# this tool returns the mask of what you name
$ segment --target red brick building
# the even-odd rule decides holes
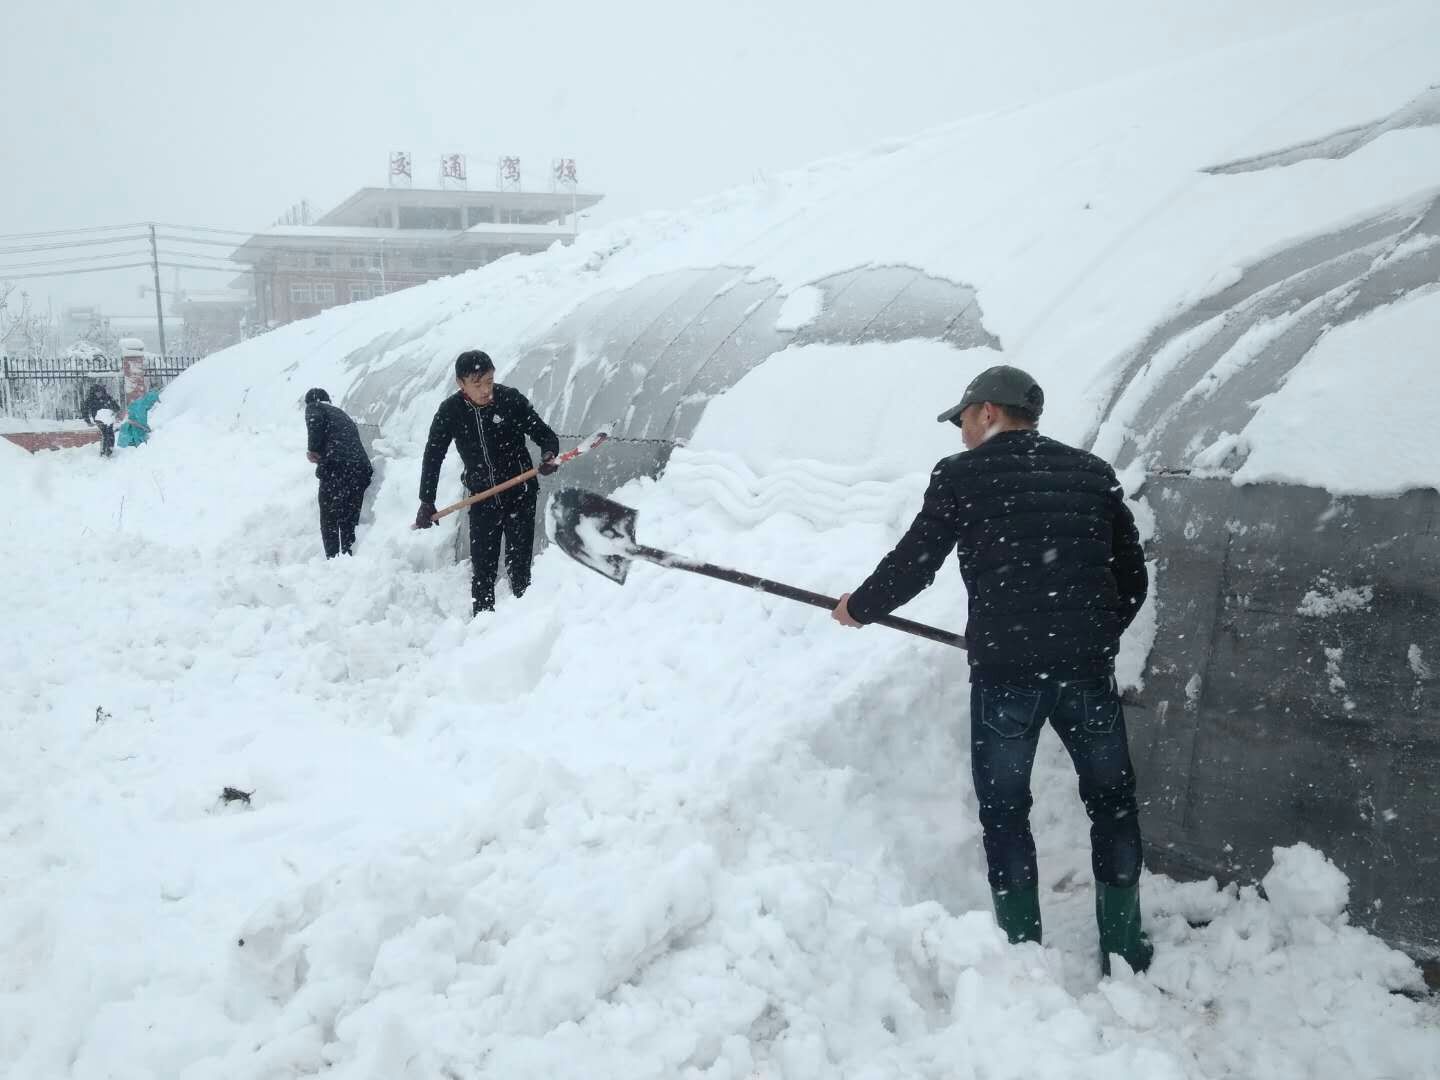
[[[573,241],[575,214],[598,203],[599,194],[448,190],[370,187],[361,189],[313,224],[276,226],[252,236],[231,255],[232,260],[252,266],[259,324],[279,325],[316,314],[325,308],[378,296],[486,264],[506,254],[541,251],[557,241]]]

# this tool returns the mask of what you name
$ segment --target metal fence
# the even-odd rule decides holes
[[[18,419],[55,421],[81,419],[84,400],[92,384],[100,383],[123,405],[123,380],[120,357],[97,356],[93,357],[19,358],[0,356],[0,415]],[[147,390],[160,389],[201,358],[197,356],[147,356],[144,365]]]

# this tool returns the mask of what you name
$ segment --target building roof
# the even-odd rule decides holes
[[[374,221],[377,211],[391,207],[450,209],[466,207],[490,207],[513,212],[552,212],[557,216],[571,212],[571,208],[587,209],[600,201],[603,196],[595,193],[498,191],[412,188],[366,187],[360,189],[336,207],[320,217],[316,224],[326,226],[367,225]]]
[[[573,236],[573,230],[567,226],[516,224],[478,223],[467,228],[462,235],[490,239],[514,236],[530,236],[551,239]]]
[[[398,229],[369,226],[306,225],[276,226],[255,234],[233,251],[229,257],[233,261],[251,264],[261,261],[275,251],[356,248],[371,250],[382,244],[399,249],[425,248],[432,250],[444,248],[462,256],[486,245],[503,245],[540,251],[557,240],[570,239],[574,234],[571,228],[547,225],[480,223],[466,230],[422,229]]]

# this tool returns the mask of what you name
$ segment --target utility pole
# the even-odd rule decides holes
[[[152,267],[154,283],[157,325],[160,347],[160,353],[163,357],[167,354],[163,316],[162,298],[159,275],[157,246],[155,226],[152,222],[149,226],[149,233],[152,258]]]

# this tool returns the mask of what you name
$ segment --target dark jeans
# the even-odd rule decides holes
[[[371,480],[371,474],[367,473],[359,476],[343,475],[321,478],[318,495],[322,541],[327,559],[342,553],[350,555],[355,541],[355,535],[365,492]]]
[[[111,456],[115,443],[115,430],[114,426],[101,423],[97,420],[95,425],[99,430],[101,434],[101,448],[100,452],[102,456]]]
[[[1135,778],[1129,752],[1123,712],[1114,678],[1107,677],[1044,682],[1036,686],[972,683],[972,773],[978,800],[990,886],[998,891],[1033,886],[1038,882],[1035,846],[1028,819],[1032,803],[1030,777],[1040,731],[1048,719],[1066,748],[1078,773],[1080,794],[1091,822],[1092,869],[1097,882],[1124,887],[1137,883],[1143,859],[1135,791]]]
[[[533,553],[534,526],[538,489],[532,482],[474,505],[469,508],[470,554],[472,566],[472,609],[474,613],[493,610],[502,536],[504,542],[506,571],[513,596],[520,597],[529,588]]]

